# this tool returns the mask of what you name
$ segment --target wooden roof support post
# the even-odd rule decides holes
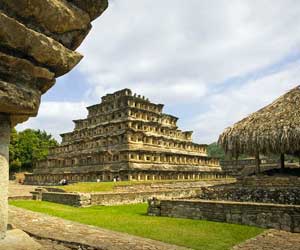
[[[281,153],[280,158],[280,166],[282,170],[285,168],[285,157],[284,153]]]
[[[261,171],[260,166],[260,159],[259,152],[257,151],[255,156],[256,162],[256,173],[259,174],[260,174]]]

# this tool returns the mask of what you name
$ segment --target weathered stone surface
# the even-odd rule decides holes
[[[254,238],[247,240],[247,241],[233,247],[232,250],[286,250],[300,250],[300,234],[298,233],[293,233],[282,231],[271,229],[270,229],[261,234]]]
[[[105,11],[108,6],[108,1],[106,0],[66,0],[72,3],[88,13],[91,19],[93,20],[99,16]]]
[[[37,0],[18,0],[20,1],[3,0],[0,4],[0,9],[10,17],[14,17],[21,22],[25,22],[27,27],[36,31],[44,34],[56,40],[65,46],[70,49],[76,49],[80,44],[90,30],[91,26],[90,22],[90,18],[88,14],[67,1],[61,0],[47,0],[43,1]]]
[[[26,115],[35,116],[37,113],[38,108],[40,103],[40,99],[41,93],[40,91],[33,88],[30,88],[24,85],[20,84],[13,84],[6,82],[0,80],[0,113],[9,113],[13,115],[16,114],[22,114]]]
[[[88,14],[65,1],[61,0],[20,0],[16,1],[6,0],[2,0],[0,5],[5,4],[11,9],[15,11],[17,15],[23,18],[29,19],[33,20],[36,24],[51,32],[58,33],[62,33],[75,30],[82,30],[87,29],[90,23],[90,19]]]
[[[15,230],[9,230],[7,233],[7,237],[3,240],[1,241],[0,246],[0,250],[42,250],[42,248],[40,244],[39,244],[22,231],[18,229],[13,229]]]
[[[55,82],[54,74],[45,68],[34,65],[28,60],[8,55],[4,53],[0,52],[0,113],[5,113],[9,112],[11,115],[11,120],[13,125],[19,122],[26,120],[29,115],[33,116],[37,114],[40,101],[41,94],[46,92]]]
[[[72,51],[66,48],[55,40],[35,31],[29,29],[25,26],[19,22],[15,20],[0,12],[0,45],[30,57],[37,63],[45,66],[53,71],[56,75],[56,77],[64,74],[71,70],[81,59],[82,57],[79,53]]]
[[[14,124],[25,121],[28,117],[36,115],[39,104],[40,95],[46,92],[55,82],[54,78],[64,74],[70,70],[80,61],[82,57],[79,53],[72,51],[79,46],[91,28],[91,20],[90,15],[94,18],[99,15],[107,8],[108,0],[87,0],[83,1],[49,0],[42,1],[38,0],[4,0],[0,2],[0,79],[1,83],[0,96],[0,112],[11,114]],[[27,104],[26,98],[29,98]]]
[[[256,186],[250,187],[240,187],[236,185],[229,186],[225,186],[209,188],[203,188],[200,196],[199,197],[200,199],[215,200],[244,201],[242,202],[257,202],[270,203],[283,204],[300,205],[300,196],[299,198],[300,191],[300,187],[282,188],[272,188],[254,187]]]
[[[40,90],[43,94],[51,87],[52,87],[55,82],[54,73],[50,72],[48,69],[33,65],[31,62],[25,59],[21,59],[17,57],[11,56],[0,52],[0,74],[2,80],[11,81],[15,83],[18,83],[25,86]],[[17,113],[22,112],[22,110],[17,110]]]

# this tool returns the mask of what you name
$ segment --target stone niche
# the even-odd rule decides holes
[[[1,0],[0,5],[0,240],[6,236],[7,218],[8,158],[8,150],[10,129],[18,123],[26,121],[29,117],[36,116],[40,103],[41,95],[54,85],[56,77],[61,76],[68,72],[83,58],[76,50],[91,29],[91,22],[100,15],[108,6],[108,0]],[[4,240],[0,244],[4,246]]]

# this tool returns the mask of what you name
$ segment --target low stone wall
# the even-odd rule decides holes
[[[31,195],[28,195],[24,196],[11,196],[7,199],[10,201],[15,200],[32,200],[33,199],[32,195],[30,196]]]
[[[218,185],[235,183],[236,179],[232,178],[227,178],[223,179],[218,179],[190,181],[179,181],[165,182],[147,183],[131,185],[125,185],[115,186],[114,189],[115,192],[137,192],[146,191],[144,192],[153,191],[157,191],[164,190],[162,191],[171,190],[188,189],[190,188],[195,189],[199,189],[202,187]]]
[[[180,189],[178,190],[170,190],[151,192],[135,192],[107,193],[74,193],[52,192],[48,192],[44,190],[33,192],[33,199],[45,201],[58,203],[72,206],[83,207],[95,205],[113,205],[130,204],[146,202],[153,197],[162,199],[183,198],[195,197],[199,195],[200,189]]]
[[[149,200],[148,215],[159,216],[164,216],[181,218],[198,219],[209,220],[214,221],[248,225],[266,228],[274,228],[287,231],[296,232],[300,233],[300,206],[259,203],[233,202],[225,201],[192,200],[155,200]]]
[[[295,188],[293,187],[299,187],[300,189],[300,177],[294,176],[248,176],[237,180],[239,181],[236,183],[244,187],[250,186],[251,187],[278,187],[282,188],[289,187]]]
[[[235,183],[227,185],[218,185],[211,187],[201,187],[202,191],[198,198],[206,200],[223,200],[243,202],[249,202],[272,203],[279,204],[300,205],[300,178],[293,176],[280,177],[276,176],[253,176],[240,179]]]
[[[90,204],[91,198],[89,194],[76,193],[72,193],[52,192],[43,192],[41,195],[41,200],[51,202],[63,204],[73,206],[82,207],[89,206]]]
[[[237,186],[227,187],[223,187],[209,188],[202,188],[202,191],[199,196],[200,199],[209,200],[221,200],[230,201],[249,202],[272,203],[279,204],[300,205],[300,188],[273,188],[255,187],[249,188],[251,187],[239,187]]]
[[[184,198],[193,197],[199,195],[200,190],[196,189],[180,189],[176,190],[170,190],[151,192],[144,192],[112,193],[91,193],[91,205],[116,205],[125,204],[142,203],[154,197],[160,199]]]

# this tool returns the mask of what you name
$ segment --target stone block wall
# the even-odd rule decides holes
[[[79,207],[83,207],[97,205],[115,205],[128,204],[141,203],[146,202],[153,197],[163,199],[184,198],[195,197],[199,195],[199,189],[179,189],[177,190],[154,191],[150,192],[132,192],[110,193],[75,193],[53,192],[48,192],[44,190],[41,190],[33,192],[33,199],[63,204],[73,206]]]
[[[182,189],[180,190],[173,190],[149,192],[145,192],[111,193],[97,193],[91,194],[91,205],[113,205],[130,204],[148,202],[146,201],[154,197],[161,199],[183,198],[192,197],[199,195],[198,190],[196,189]]]
[[[289,187],[293,188],[296,187],[300,188],[300,177],[294,176],[248,176],[240,179],[238,179],[237,185],[239,185],[245,187],[249,186],[252,187],[272,187],[270,188],[278,187],[282,188]]]
[[[266,228],[273,228],[293,232],[300,232],[300,206],[290,205],[270,204],[238,202],[220,201],[196,200],[149,200],[148,214],[155,216],[162,216],[195,219],[200,219],[214,221],[248,225]]]
[[[89,206],[91,201],[91,198],[89,194],[75,193],[71,193],[53,192],[43,192],[41,198],[42,201],[46,201],[51,202],[63,204],[73,206],[80,207]]]
[[[203,180],[185,181],[164,182],[160,183],[158,182],[154,183],[150,183],[152,182],[147,183],[131,185],[125,185],[115,186],[114,189],[115,192],[131,192],[152,191],[158,191],[162,190],[163,191],[169,190],[188,189],[190,188],[195,189],[199,189],[203,187],[226,184],[235,183],[236,180],[233,178],[226,178],[222,179]]]
[[[202,188],[202,192],[199,196],[200,199],[211,200],[226,200],[231,201],[250,202],[273,203],[277,204],[281,204],[300,205],[300,188],[267,188],[259,187],[255,188],[255,187],[250,188],[242,187],[236,187],[231,187],[206,188]]]

